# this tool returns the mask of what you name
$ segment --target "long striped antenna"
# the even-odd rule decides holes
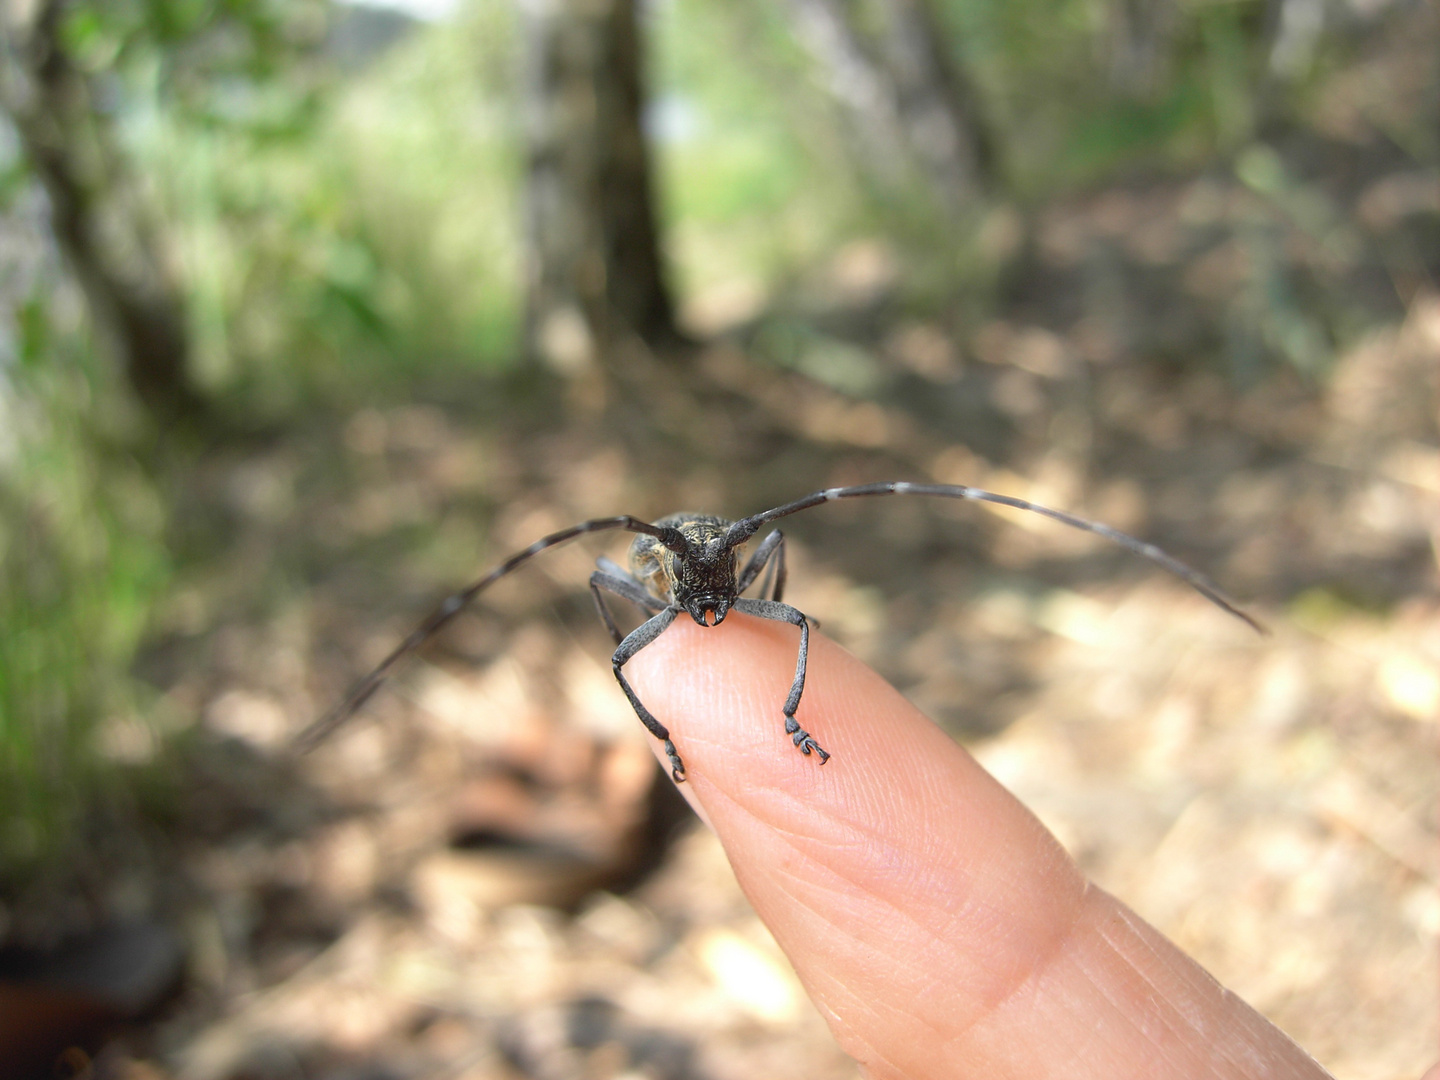
[[[1157,564],[1185,582],[1216,605],[1262,634],[1270,633],[1265,626],[1246,612],[1208,577],[1171,556],[1156,546],[1100,523],[1014,497],[967,486],[887,482],[825,489],[767,511],[736,521],[727,534],[727,543],[734,547],[750,538],[763,524],[827,502],[852,498],[893,495],[922,495],[968,500],[1002,505],[1043,515],[1071,527],[1099,535]]]
[[[566,543],[584,534],[618,529],[653,536],[667,547],[678,552],[685,552],[685,541],[676,529],[654,525],[627,515],[590,520],[548,535],[509,557],[465,589],[449,597],[367,675],[359,681],[336,707],[304,728],[295,738],[294,745],[301,753],[310,751],[362,707],[404,659],[424,645],[452,620],[485,589],[543,551]]]

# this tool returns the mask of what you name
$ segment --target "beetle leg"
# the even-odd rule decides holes
[[[671,765],[672,777],[677,784],[684,781],[685,767],[671,739],[668,729],[657,720],[641,702],[623,675],[622,667],[642,649],[656,639],[673,621],[680,609],[667,606],[625,637],[612,655],[612,667],[616,678],[638,717],[653,736],[662,741]]]
[[[770,534],[762,541],[746,564],[737,581],[736,589],[737,593],[743,593],[754,581],[774,554],[775,558],[774,566],[778,571],[775,593],[769,598],[778,601],[785,582],[784,555],[784,536],[777,530]]]
[[[597,611],[616,645],[621,644],[623,636],[614,620],[602,595],[603,591],[630,601],[652,615],[663,609],[666,605],[647,591],[640,582],[622,571],[607,559],[603,561],[601,570],[593,572],[589,582]]]
[[[814,739],[810,734],[802,729],[795,717],[803,693],[808,659],[809,635],[809,622],[806,616],[797,609],[785,604],[766,600],[740,598],[735,601],[735,608],[745,613],[768,619],[797,625],[800,629],[800,643],[794,679],[788,696],[782,710],[785,717],[785,729],[795,746],[807,755],[817,753],[822,765],[831,757]]]

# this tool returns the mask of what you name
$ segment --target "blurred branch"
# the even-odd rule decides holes
[[[1123,96],[1135,101],[1151,101],[1160,93],[1169,79],[1175,38],[1179,21],[1174,0],[1111,0],[1107,7],[1108,21],[1106,40],[1111,86]]]
[[[884,31],[878,47],[870,42],[857,23],[856,11],[842,0],[790,0],[799,36],[829,77],[830,90],[850,114],[859,145],[859,156],[884,183],[896,183],[905,159],[918,163],[946,210],[954,215],[983,195],[991,185],[994,157],[990,138],[980,121],[976,94],[950,52],[940,26],[927,0],[879,0]]]
[[[89,79],[67,55],[62,37],[69,6],[64,0],[7,0],[0,7],[0,103],[12,118],[27,156],[49,199],[52,232],[82,285],[99,340],[113,354],[136,395],[161,423],[172,423],[197,411],[201,403],[186,382],[188,342],[179,292],[161,254],[156,224],[118,147]]]
[[[972,202],[990,186],[994,154],[989,136],[981,122],[978,97],[964,70],[955,59],[929,0],[881,0],[886,24],[886,48],[908,142],[935,184],[954,208]]]

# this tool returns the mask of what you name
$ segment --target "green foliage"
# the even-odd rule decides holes
[[[327,45],[343,10],[322,0],[90,0],[72,7],[65,40],[83,66],[114,85],[126,142],[159,195],[186,283],[199,380],[211,391],[237,392],[261,409],[281,412],[303,397],[361,401],[430,371],[501,368],[515,358],[521,315],[522,143],[518,32],[513,4],[478,0],[448,23],[416,26],[375,57],[343,59]],[[959,292],[982,296],[994,273],[969,235],[984,215],[948,225],[922,183],[878,189],[858,166],[826,74],[801,44],[788,6],[757,1],[675,0],[649,8],[646,26],[665,241],[681,297],[736,281],[773,296],[854,236],[883,235],[898,248],[909,286],[936,304]],[[1280,88],[1267,68],[1273,41],[1259,3],[1134,6],[1168,12],[1169,22],[1141,49],[1148,74],[1126,76],[1115,27],[1121,5],[1103,0],[935,0],[955,62],[971,77],[998,147],[1007,196],[1031,203],[1137,166],[1184,169],[1247,146],[1262,119],[1284,111],[1305,80]],[[849,3],[862,30],[877,38],[884,18],[874,0]],[[1336,49],[1317,46],[1310,69],[1322,67]]]
[[[901,251],[907,284],[933,301],[983,289],[992,276],[969,234],[985,218],[982,206],[967,220],[947,223],[923,184],[874,186],[857,160],[840,106],[825,89],[831,77],[799,42],[788,5],[676,0],[654,7],[649,25],[664,205],[671,254],[684,293],[740,278],[773,291],[800,276],[845,240],[860,235],[884,235]],[[1105,0],[933,0],[955,64],[973,83],[1000,157],[1001,198],[1034,204],[1132,170],[1185,172],[1240,152],[1264,125],[1293,121],[1320,75],[1344,57],[1334,32],[1315,41],[1299,64],[1280,72],[1275,66],[1276,32],[1260,3],[1123,5]],[[885,17],[876,0],[842,2],[871,47],[878,49]],[[1314,350],[1287,331],[1286,357]],[[1125,25],[1155,17],[1154,25]]]
[[[143,725],[127,670],[144,631],[150,606],[167,579],[167,563],[160,537],[164,511],[156,490],[136,465],[98,434],[114,427],[96,415],[112,407],[114,394],[81,337],[59,326],[44,298],[49,290],[39,288],[20,306],[14,364],[3,383],[0,458],[0,881],[62,854],[99,794],[114,781],[113,761],[104,754],[103,732]]]
[[[326,46],[327,34],[344,13],[321,0],[297,4],[250,0],[135,0],[81,5],[72,14],[66,39],[89,70],[105,70],[116,95],[125,145],[158,197],[186,288],[197,380],[212,393],[226,392],[265,412],[286,411],[303,397],[361,400],[431,369],[504,365],[513,357],[519,317],[518,196],[519,166],[513,13],[501,0],[474,5],[462,23],[441,27],[417,26],[382,54],[348,63]]]
[[[254,84],[279,76],[293,76],[296,56],[315,44],[324,29],[328,6],[325,0],[82,0],[67,8],[60,38],[72,60],[89,72],[113,71],[133,77],[138,70],[155,71],[174,103],[203,114],[234,94],[237,79]]]
[[[237,392],[254,406],[280,412],[305,397],[365,399],[427,372],[504,367],[515,358],[521,315],[522,142],[518,36],[514,6],[504,0],[474,0],[448,23],[414,26],[388,49],[368,58],[344,58],[330,45],[345,9],[322,0],[87,0],[71,6],[64,39],[79,63],[111,87],[128,146],[158,193],[186,284],[199,380],[211,391]],[[878,189],[858,166],[826,74],[798,39],[789,6],[760,1],[673,0],[647,8],[647,41],[666,245],[681,297],[736,281],[773,296],[854,236],[886,236],[899,251],[909,286],[936,304],[959,292],[981,296],[995,273],[971,236],[985,211],[948,225],[922,183]],[[1121,5],[1115,0],[934,0],[956,65],[969,74],[998,147],[1006,197],[1033,203],[1132,168],[1189,168],[1248,146],[1260,124],[1289,114],[1315,75],[1344,51],[1329,35],[1283,80],[1270,71],[1274,34],[1259,3]],[[1161,26],[1125,61],[1121,11],[1162,13]],[[885,18],[876,0],[848,0],[861,32],[878,41]]]
[[[1138,164],[1191,164],[1248,140],[1255,125],[1254,102],[1264,91],[1266,50],[1270,44],[1259,3],[1188,5],[1176,3],[1128,6],[1131,19],[1157,15],[1161,25],[1126,58],[1121,4],[1094,0],[1009,0],[942,0],[938,4],[959,62],[975,74],[1000,142],[1010,184],[1027,198],[1039,198]]]
[[[705,0],[678,0],[657,7],[648,26],[658,163],[668,244],[682,294],[739,278],[770,288],[799,274],[850,235],[863,230],[869,211],[848,160],[832,106],[813,75],[809,59],[796,42],[785,6],[753,1],[724,5]]]

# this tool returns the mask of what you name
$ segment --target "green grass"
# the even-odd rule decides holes
[[[2,427],[8,435],[0,455],[0,882],[60,857],[73,840],[96,796],[115,776],[101,737],[107,725],[144,724],[139,694],[127,671],[143,634],[152,603],[164,585],[169,570],[161,539],[164,510],[156,489],[115,444],[102,445],[112,420],[98,415],[114,398],[82,339],[56,324],[43,302],[31,300],[20,323],[19,364],[8,372]]]

